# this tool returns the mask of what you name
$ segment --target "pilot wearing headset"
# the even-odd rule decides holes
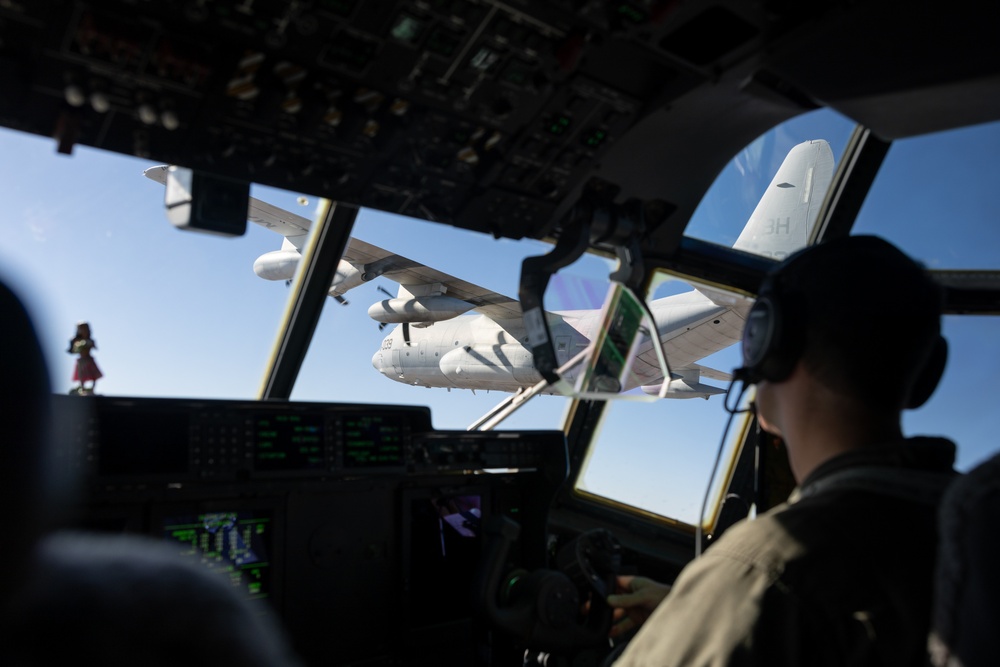
[[[953,475],[954,444],[942,438],[903,438],[901,411],[920,406],[932,393],[944,369],[948,346],[940,333],[942,292],[924,269],[886,241],[867,235],[830,241],[792,254],[767,276],[744,329],[742,380],[757,385],[756,410],[761,429],[784,440],[797,487],[786,504],[730,528],[705,554],[688,565],[671,587],[640,577],[619,577],[619,590],[607,599],[619,618],[613,637],[642,626],[617,660],[616,667],[640,665],[925,665],[936,542],[936,504]]]

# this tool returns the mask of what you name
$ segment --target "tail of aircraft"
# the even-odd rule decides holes
[[[790,150],[753,212],[733,248],[780,260],[806,246],[820,208],[833,179],[834,161],[831,148],[825,140],[811,140],[797,145]],[[743,311],[749,309],[749,302],[736,299],[730,294],[699,285],[697,290],[718,305]]]
[[[795,145],[788,153],[733,247],[737,249],[781,260],[806,245],[833,177],[834,161],[829,144],[821,139]],[[738,341],[741,324],[752,304],[750,299],[705,286],[696,286],[697,290],[715,306],[726,310],[706,311],[705,322],[690,327],[689,332],[709,322],[715,323],[703,331],[704,338],[700,344],[703,352],[717,351]],[[724,390],[699,382],[702,377],[725,381],[731,380],[730,374],[694,364],[671,367],[675,377],[671,380],[667,396],[672,398],[707,397]],[[725,320],[724,311],[736,315],[725,330],[718,327],[720,320]],[[642,388],[648,393],[659,393],[660,384]]]
[[[806,245],[820,208],[833,177],[834,159],[829,144],[823,140],[813,140],[796,145],[787,155],[733,247],[742,250],[780,260]]]

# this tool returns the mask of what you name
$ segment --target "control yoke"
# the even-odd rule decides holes
[[[599,529],[583,533],[562,548],[556,558],[558,570],[543,569],[530,572],[523,570],[507,571],[507,559],[511,546],[519,537],[520,525],[505,516],[493,517],[484,524],[484,532],[487,537],[487,553],[480,569],[476,592],[478,606],[494,627],[518,638],[528,649],[568,655],[589,648],[606,646],[612,619],[612,609],[606,602],[607,595],[612,592],[620,566],[621,548],[616,538],[607,530]]]

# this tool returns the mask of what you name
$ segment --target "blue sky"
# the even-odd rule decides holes
[[[251,271],[255,257],[280,247],[281,237],[249,223],[245,237],[224,239],[175,230],[162,212],[162,188],[140,175],[152,162],[77,147],[73,157],[57,155],[53,141],[4,131],[0,132],[0,275],[28,301],[49,359],[55,391],[69,391],[74,358],[65,351],[78,320],[89,320],[99,347],[95,355],[106,377],[98,383],[99,394],[247,398],[256,396],[288,294],[286,286],[261,280]],[[933,268],[1000,268],[1000,210],[991,189],[1000,181],[1000,129],[988,126],[894,144],[855,230],[884,235]],[[720,399],[615,405],[592,457],[585,484],[593,491],[672,515],[690,516],[700,502],[725,418]],[[438,428],[463,428],[503,398],[504,394],[407,387],[380,376],[369,361],[385,334],[366,314],[368,305],[382,298],[375,285],[396,291],[391,281],[379,280],[352,291],[347,308],[328,300],[293,396],[294,400],[428,404]],[[947,318],[944,331],[952,343],[952,360],[940,390],[927,406],[906,417],[906,431],[947,434],[960,442],[960,465],[965,467],[992,452],[998,425],[991,381],[1000,375],[1000,324],[995,317]],[[354,234],[362,239],[499,292],[516,297],[521,258],[548,251],[540,242],[503,240],[371,211],[361,212]],[[804,139],[827,138],[838,160],[852,126],[826,112],[790,122],[747,148],[726,168],[689,227],[689,234],[724,244],[732,244],[787,150]],[[609,263],[590,256],[562,272],[545,298],[548,308],[595,307],[593,295],[603,296]],[[525,428],[558,427],[568,402],[558,397],[543,397],[528,404],[508,425]],[[297,204],[298,193],[255,187],[254,196],[310,217],[317,201]],[[706,362],[725,371],[739,364],[732,347]]]

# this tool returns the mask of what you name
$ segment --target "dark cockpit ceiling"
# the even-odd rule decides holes
[[[55,138],[60,152],[82,144],[189,167],[216,175],[280,187],[510,238],[559,238],[585,192],[620,204],[633,199],[644,213],[641,246],[648,265],[684,270],[696,277],[753,291],[767,261],[683,238],[686,224],[714,178],[732,156],[770,127],[813,108],[832,107],[866,128],[851,145],[840,174],[870,181],[892,139],[1000,118],[1000,60],[991,21],[983,20],[978,3],[824,2],[681,0],[498,2],[490,0],[401,0],[227,3],[50,1],[0,4],[0,125]],[[822,225],[827,237],[846,233],[868,184],[839,181]],[[994,309],[996,293],[951,291],[952,310]],[[608,251],[616,240],[591,234],[591,247]],[[326,243],[342,249],[350,229],[340,229]]]

